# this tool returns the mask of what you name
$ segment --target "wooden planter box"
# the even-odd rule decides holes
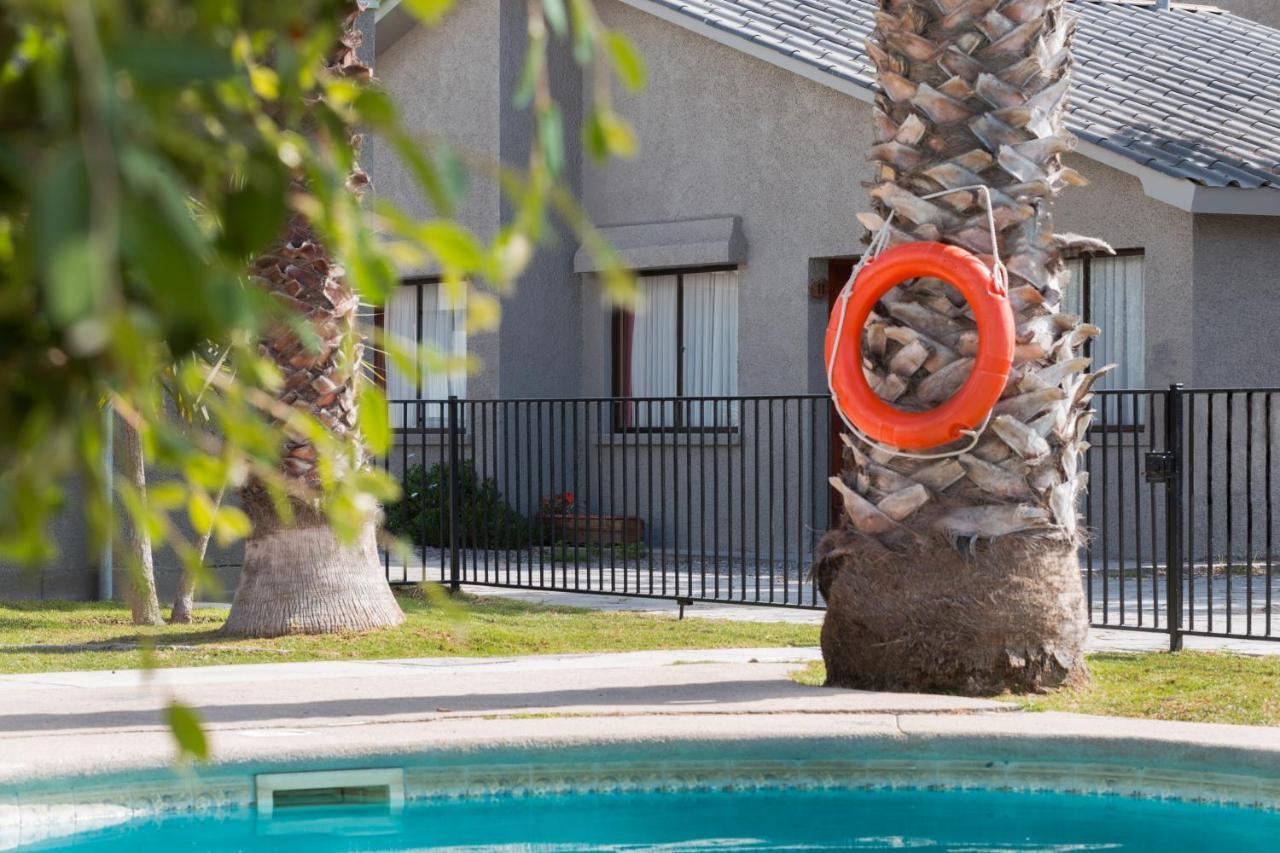
[[[599,545],[641,543],[644,538],[644,523],[642,519],[632,516],[604,515],[548,515],[554,538],[569,545]]]

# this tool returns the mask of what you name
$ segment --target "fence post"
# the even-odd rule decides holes
[[[456,395],[450,395],[448,399],[447,422],[447,433],[449,468],[448,493],[448,524],[450,588],[454,593],[460,591],[460,523],[459,512],[460,494],[459,413],[459,402]]]
[[[1182,621],[1182,593],[1185,559],[1183,548],[1183,520],[1184,516],[1182,459],[1184,431],[1183,416],[1183,383],[1171,383],[1166,396],[1164,450],[1170,460],[1169,478],[1166,483],[1167,621],[1170,651],[1180,651],[1183,646]]]

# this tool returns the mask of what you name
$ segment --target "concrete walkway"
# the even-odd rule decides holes
[[[544,719],[608,718],[613,731],[660,733],[669,717],[739,720],[784,714],[840,717],[844,728],[873,724],[893,728],[897,715],[1007,712],[1012,706],[985,700],[926,695],[890,694],[809,688],[789,680],[787,674],[818,656],[816,649],[737,649],[501,658],[451,658],[217,666],[152,671],[80,672],[0,676],[0,783],[44,777],[162,766],[173,757],[172,738],[163,722],[163,709],[174,699],[199,710],[219,761],[286,759],[318,754],[341,756],[400,745],[407,736],[415,745],[459,736],[463,730],[482,740],[521,732],[570,731],[576,728]],[[670,732],[691,727],[671,724]]]
[[[630,742],[653,746],[681,741],[833,738],[841,742],[913,743],[924,748],[946,738],[1030,760],[1111,760],[1115,748],[1142,760],[1208,761],[1198,750],[1229,750],[1233,763],[1280,769],[1280,729],[1159,722],[1018,711],[1014,706],[989,700],[800,687],[787,674],[818,655],[815,649],[738,649],[476,659],[425,659],[267,664],[140,671],[58,673],[0,676],[0,795],[6,784],[165,767],[174,757],[173,739],[164,721],[164,708],[174,699],[196,708],[204,719],[215,761],[227,765],[305,761],[332,764],[431,751]]]

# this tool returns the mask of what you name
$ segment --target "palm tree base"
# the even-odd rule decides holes
[[[230,636],[263,638],[294,634],[320,634],[364,631],[401,624],[405,618],[391,591],[378,558],[374,524],[367,524],[354,543],[341,543],[326,525],[256,529],[246,544],[245,560],[232,606],[222,633]]]
[[[821,545],[814,574],[828,606],[820,638],[829,686],[888,691],[935,692],[980,696],[1007,692],[1038,692],[1089,680],[1083,650],[1089,627],[1075,543],[1064,540],[1009,536],[960,552],[944,538],[925,539],[904,550],[893,550],[873,539],[846,528],[831,532]]]

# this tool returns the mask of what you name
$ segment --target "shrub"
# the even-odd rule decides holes
[[[493,478],[481,479],[471,461],[463,461],[459,469],[459,541],[460,546],[519,547],[530,543],[530,523],[502,497]],[[387,506],[385,527],[390,532],[421,546],[448,547],[449,519],[448,515],[449,467],[448,463],[438,463],[427,469],[421,463],[407,470],[402,480],[403,498],[398,503]]]

